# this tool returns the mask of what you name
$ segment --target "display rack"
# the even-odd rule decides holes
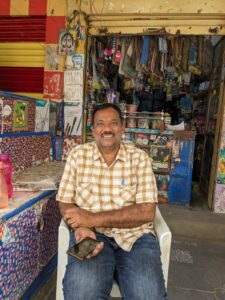
[[[149,156],[152,163],[153,172],[154,172],[158,189],[159,201],[164,202],[168,202],[170,182],[170,163],[171,159],[172,147],[173,131],[164,130],[165,126],[164,121],[164,112],[134,112],[124,111],[123,115],[126,127],[125,130],[125,135],[124,139],[126,143],[131,143],[145,151]],[[140,127],[146,127],[144,128],[138,128]],[[131,125],[134,127],[129,127]]]

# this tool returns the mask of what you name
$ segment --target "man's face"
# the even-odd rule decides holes
[[[122,135],[124,131],[124,126],[121,122],[118,112],[112,108],[106,108],[108,109],[101,110],[96,112],[92,129],[93,131],[93,135],[98,146],[100,150],[109,149],[111,148],[113,150],[118,148],[120,144]]]

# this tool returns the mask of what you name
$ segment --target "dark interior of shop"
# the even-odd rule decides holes
[[[174,151],[171,147],[174,137],[170,131],[180,127],[187,132],[194,133],[193,149],[189,148],[189,153],[184,160],[184,164],[188,164],[192,167],[186,170],[186,181],[192,178],[184,193],[191,193],[189,200],[180,201],[185,205],[204,207],[210,207],[208,200],[212,162],[217,121],[220,90],[220,81],[222,69],[222,57],[224,46],[224,39],[219,39],[215,41],[213,37],[199,36],[153,36],[97,36],[90,39],[88,45],[87,78],[86,87],[85,108],[87,116],[86,135],[86,141],[92,140],[90,121],[91,112],[96,105],[106,102],[118,104],[124,115],[126,127],[124,140],[141,148],[148,153],[153,162],[153,166],[162,202],[174,201],[175,195],[170,194],[171,171],[174,167]],[[160,146],[160,154],[155,152],[155,146]],[[184,140],[179,142],[181,147]],[[179,199],[174,202],[179,204]]]

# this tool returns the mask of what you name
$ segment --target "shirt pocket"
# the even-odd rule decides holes
[[[115,197],[114,200],[115,204],[119,207],[121,207],[131,205],[136,203],[136,185],[124,185],[126,186],[121,186],[119,189],[119,196]]]
[[[80,183],[76,190],[76,198],[75,203],[80,207],[86,209],[92,205],[92,197],[93,195],[92,190],[93,188],[92,183],[86,182],[84,183]]]

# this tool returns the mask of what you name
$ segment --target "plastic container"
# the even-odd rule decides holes
[[[4,208],[8,207],[8,188],[6,180],[4,173],[4,166],[2,162],[0,162],[0,208]]]
[[[122,102],[117,105],[119,106],[121,111],[124,112],[126,109],[126,103]]]
[[[131,128],[136,128],[136,119],[131,117],[127,118],[127,120],[126,127]]]
[[[148,118],[141,118],[139,119],[138,120],[138,128],[143,129],[149,129],[149,122]]]
[[[138,108],[138,105],[134,104],[127,104],[126,106],[127,112],[136,112]]]
[[[6,153],[4,154],[0,154],[0,162],[2,162],[3,166],[4,174],[8,188],[8,198],[11,199],[13,195],[12,175],[12,165],[9,156],[10,155]]]
[[[137,134],[136,137],[136,143],[141,146],[147,146],[149,142],[149,136],[144,134]]]
[[[155,119],[151,121],[151,129],[155,130],[158,129],[159,121],[158,119]]]

